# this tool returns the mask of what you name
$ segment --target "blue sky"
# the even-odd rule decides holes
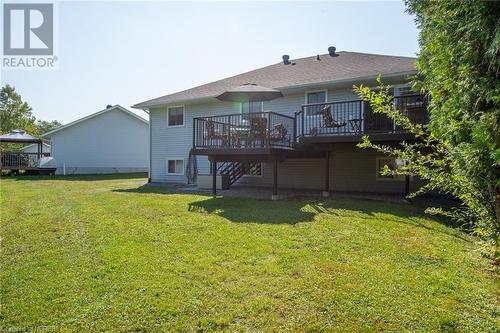
[[[415,56],[418,51],[418,33],[412,17],[405,13],[403,2],[201,2],[67,2],[58,4],[59,24],[59,69],[51,71],[2,71],[1,82],[13,85],[31,106],[37,119],[56,120],[66,123],[102,109],[108,104],[120,104],[128,109],[135,103],[278,62],[284,53],[294,58],[326,53],[328,46],[336,46],[338,50],[408,56]],[[136,113],[146,116],[140,110]]]

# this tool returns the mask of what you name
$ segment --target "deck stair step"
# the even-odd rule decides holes
[[[239,162],[232,162],[226,161],[228,162],[223,162],[218,164],[217,171],[218,174],[228,176],[230,186],[236,182],[252,168],[260,168],[262,164],[254,162],[245,163]]]

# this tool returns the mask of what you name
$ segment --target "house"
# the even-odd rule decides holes
[[[148,172],[148,121],[119,105],[109,106],[105,109],[97,112],[45,133],[43,137],[50,141],[51,151],[51,156],[57,160],[57,174],[86,174],[109,173],[140,172]]]
[[[27,153],[34,154],[38,153],[38,145],[36,144],[31,144],[21,148],[21,150],[22,152]],[[45,154],[50,154],[51,148],[49,144],[45,143],[43,143],[42,146],[42,153]]]
[[[382,176],[379,172],[384,166],[397,167],[398,162],[377,152],[359,149],[356,145],[364,134],[369,134],[374,141],[395,144],[404,140],[413,140],[412,136],[398,128],[390,119],[376,113],[353,92],[352,85],[376,86],[376,77],[381,74],[383,82],[394,86],[394,100],[400,110],[418,122],[427,122],[426,98],[411,91],[408,78],[416,73],[415,58],[348,52],[336,52],[334,47],[330,47],[327,54],[291,60],[285,55],[282,62],[179,92],[152,99],[132,106],[150,113],[150,181],[155,182],[188,182],[196,179],[206,184],[206,175],[210,175],[214,185],[232,184],[273,187],[273,198],[277,198],[277,188],[297,188],[322,190],[326,196],[331,191],[341,191],[387,193],[406,193],[419,185],[416,179]],[[242,85],[255,85],[280,91],[282,97],[266,101],[244,100],[240,102],[220,101],[222,94]]]

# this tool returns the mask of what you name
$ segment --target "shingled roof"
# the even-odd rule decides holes
[[[284,89],[353,79],[374,77],[378,75],[407,74],[416,72],[415,63],[415,58],[409,57],[391,56],[349,52],[338,52],[338,57],[332,57],[327,54],[321,55],[319,61],[316,56],[297,59],[290,61],[295,64],[285,65],[282,62],[223,79],[186,90],[163,96],[134,105],[133,108],[145,108],[175,103],[181,103],[208,98],[212,98],[232,88],[245,84],[251,83],[266,87],[278,89]]]

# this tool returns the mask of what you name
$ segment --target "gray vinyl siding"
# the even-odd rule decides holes
[[[184,125],[181,127],[167,127],[167,106],[159,108],[150,109],[151,125],[151,153],[152,157],[151,170],[151,177],[153,182],[169,182],[184,183],[187,181],[185,175],[171,175],[167,174],[167,161],[170,159],[184,159],[184,172],[188,162],[189,152],[192,147],[193,118],[199,117],[238,113],[240,108],[239,103],[219,102],[215,102],[208,104],[203,104],[185,105],[184,118]],[[210,174],[210,166],[207,157],[203,156],[197,156],[199,174]]]
[[[376,158],[384,156],[374,151],[360,149],[352,144],[339,144],[331,151],[330,166],[330,190],[344,192],[400,193],[404,193],[405,187],[405,180],[377,180],[377,171]],[[325,169],[325,159],[288,159],[278,164],[278,188],[299,188],[320,190],[324,189]],[[273,164],[265,161],[262,165],[262,177],[244,176],[238,183],[253,186],[271,186],[273,181]],[[415,179],[410,181],[410,191],[416,190],[423,183]]]
[[[26,153],[38,153],[38,144],[32,144],[22,148],[21,151],[25,152]],[[45,153],[49,153],[51,152],[51,148],[50,145],[44,143],[42,147],[42,152]]]
[[[281,188],[293,188],[316,189],[322,189],[324,182],[324,167],[323,160],[319,159],[288,159],[278,164],[278,186]],[[262,177],[247,176],[243,176],[239,183],[240,184],[255,186],[271,186],[273,179],[273,164],[270,162],[262,162]]]
[[[192,134],[193,118],[238,113],[240,112],[240,104],[228,102],[215,102],[204,104],[185,104],[184,123],[183,127],[167,127],[167,107],[172,105],[150,109],[151,125],[151,153],[152,157],[151,170],[151,177],[153,182],[175,182],[186,183],[186,175],[167,175],[167,161],[170,159],[177,159],[182,158],[184,161],[184,170],[188,161],[189,152],[192,147]],[[296,94],[283,97],[272,101],[264,102],[263,111],[271,111],[291,116],[296,112],[300,111],[302,106],[305,102],[305,91]],[[349,90],[328,90],[328,101],[338,101],[356,99],[356,96]],[[207,157],[203,156],[198,156],[198,174],[210,174],[210,166]]]
[[[51,144],[51,154],[57,162],[57,174],[78,174],[101,173],[134,172],[148,172],[148,123],[138,119],[116,108],[74,124],[46,136]]]
[[[306,91],[294,95],[286,96],[282,98],[270,101],[264,103],[264,111],[271,111],[286,115],[293,116],[295,112],[301,111],[301,106],[306,103]],[[327,89],[327,102],[338,102],[340,101],[355,100],[359,98],[350,90],[337,90]],[[322,90],[320,89],[315,89],[311,91]]]
[[[384,155],[372,150],[358,148],[354,145],[348,144],[336,146],[332,152],[332,163],[330,173],[332,190],[341,191],[366,192],[395,193],[404,193],[405,189],[405,183],[404,179],[400,179],[396,180],[392,179],[377,180],[377,168],[376,161],[377,157],[384,157]],[[410,190],[415,189],[418,181],[413,179],[410,183]]]

